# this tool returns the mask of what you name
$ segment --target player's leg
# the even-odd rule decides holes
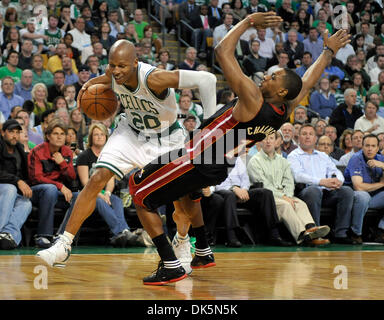
[[[136,206],[137,213],[141,223],[151,238],[156,247],[161,259],[157,270],[151,275],[143,279],[143,283],[146,285],[162,285],[167,283],[174,282],[184,279],[187,275],[179,260],[177,258],[164,232],[160,216],[156,213],[151,212],[144,208],[137,205]]]
[[[177,227],[177,231],[172,241],[172,246],[176,256],[181,263],[187,274],[191,274],[192,272],[191,264],[192,260],[190,238],[188,234],[189,229],[191,224],[189,218],[189,217],[182,207],[180,201],[175,201],[173,202],[175,209],[173,215],[173,219]]]
[[[37,256],[51,266],[63,266],[69,257],[71,249],[71,245],[74,237],[80,228],[82,224],[92,213],[95,209],[97,196],[114,174],[113,172],[105,168],[97,168],[84,188],[80,193],[77,198],[72,212],[65,229],[64,234],[60,235],[58,239],[53,246],[48,249],[42,250],[37,253]]]
[[[195,251],[195,256],[190,264],[193,269],[211,267],[216,265],[213,254],[209,246],[206,235],[204,222],[201,208],[200,201],[195,201],[191,199],[191,195],[187,195],[179,199],[184,212],[188,217],[192,225],[193,231],[196,238]]]

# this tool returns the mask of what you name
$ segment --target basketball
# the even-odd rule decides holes
[[[117,108],[118,104],[117,97],[112,89],[102,84],[96,84],[90,86],[83,94],[80,100],[80,104],[81,108],[88,117],[95,120],[104,120],[110,118],[115,112]]]

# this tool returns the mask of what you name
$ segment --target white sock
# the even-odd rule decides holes
[[[185,237],[182,237],[177,231],[176,235],[176,239],[180,241],[189,241],[189,236],[187,233]]]
[[[71,233],[64,231],[63,235],[67,238],[68,238],[68,239],[70,243],[68,244],[71,244],[74,238],[74,234],[73,236]]]

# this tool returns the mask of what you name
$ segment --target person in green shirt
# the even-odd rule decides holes
[[[32,85],[34,85],[37,83],[43,83],[48,87],[52,85],[54,83],[53,78],[53,74],[49,71],[44,69],[43,64],[43,56],[40,54],[34,54],[32,58],[32,75],[33,73]]]
[[[19,53],[15,51],[10,51],[6,59],[7,65],[0,68],[0,80],[7,76],[9,76],[13,79],[15,83],[21,81],[22,71],[21,69],[17,67],[19,59]]]
[[[326,11],[323,9],[319,9],[318,14],[318,18],[313,22],[312,27],[318,27],[316,26],[320,23],[318,22],[323,22],[326,24],[326,28],[328,29],[330,35],[334,34],[333,33],[333,29],[332,25],[327,22],[328,18]]]
[[[136,9],[134,13],[134,20],[130,23],[133,23],[135,27],[136,32],[139,39],[139,40],[143,39],[144,35],[144,27],[149,24],[147,23],[149,22],[143,21],[143,14],[141,9]]]

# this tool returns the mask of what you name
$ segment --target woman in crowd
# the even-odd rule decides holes
[[[83,142],[85,137],[88,135],[88,128],[85,121],[84,117],[80,110],[76,108],[71,111],[70,112],[70,117],[69,115],[70,121],[70,126],[74,128],[76,130],[77,134],[77,141],[79,149],[84,150]]]
[[[238,20],[240,21],[244,19],[247,14],[247,12],[245,8],[243,6],[242,0],[235,0],[231,2],[231,3],[233,18]]]
[[[52,104],[52,108],[55,110],[59,109],[60,108],[64,108],[68,110],[68,104],[66,98],[62,96],[58,96],[53,100]]]
[[[5,12],[4,21],[4,25],[8,27],[15,27],[19,29],[23,28],[24,27],[22,23],[18,18],[18,15],[16,9],[12,7],[8,7]]]
[[[345,154],[349,153],[352,149],[352,138],[353,130],[349,129],[345,129],[339,139],[340,146],[340,150],[341,148],[345,153]]]
[[[156,56],[158,55],[160,50],[162,47],[162,41],[153,33],[152,26],[148,25],[144,27],[144,37],[142,41],[145,39],[149,39],[147,41],[151,43],[152,47],[151,48],[152,53],[156,54]]]
[[[170,53],[166,48],[162,48],[159,52],[159,58],[158,56],[159,61],[157,65],[159,67],[160,65],[163,66],[163,69],[168,70],[175,70],[175,65],[174,63],[170,61]]]
[[[80,66],[81,62],[80,63],[81,52],[76,48],[72,46],[73,40],[73,35],[69,33],[66,33],[63,40],[67,48],[67,52],[66,53],[72,60],[73,58],[77,66]]]
[[[4,57],[6,57],[10,51],[14,51],[19,52],[21,51],[21,40],[18,28],[12,26],[9,30],[4,42],[1,47],[3,54]]]
[[[52,105],[51,103],[47,101],[48,93],[47,87],[42,83],[38,83],[33,86],[31,93],[32,99],[34,105],[33,114],[34,112],[36,118],[35,122],[35,126],[36,125],[40,124],[36,123],[36,119],[39,122],[39,118],[44,111],[49,109],[53,106]]]
[[[102,44],[104,49],[106,49],[108,53],[110,48],[116,40],[116,38],[110,35],[111,30],[110,26],[108,22],[105,22],[101,24],[100,33],[100,41]]]

